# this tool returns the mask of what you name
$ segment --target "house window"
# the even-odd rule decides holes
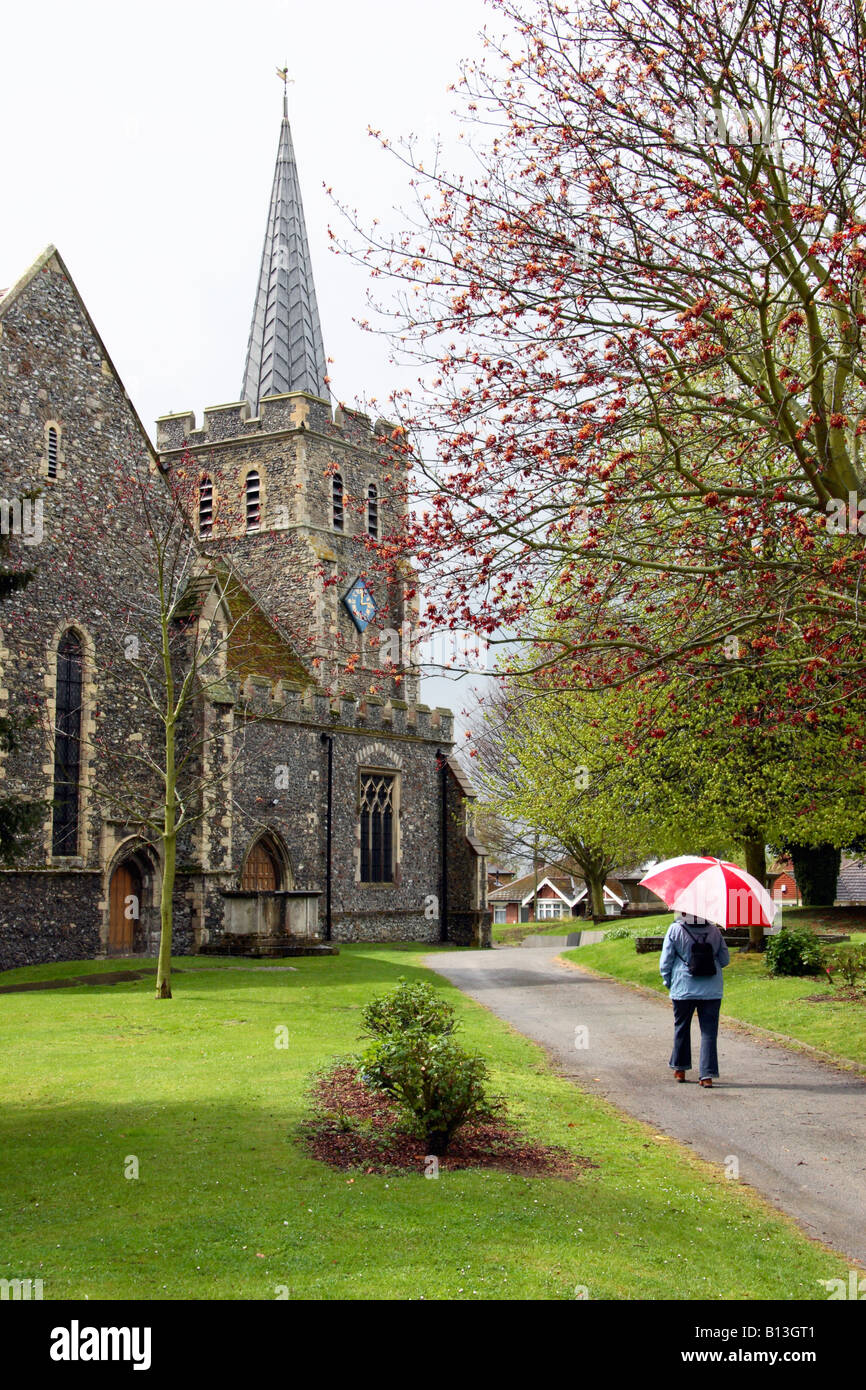
[[[340,473],[335,473],[332,482],[332,495],[333,529],[343,531],[344,527],[344,504],[343,481]]]
[[[361,848],[360,877],[362,882],[393,882],[393,851],[394,775],[378,773],[361,773],[360,818]]]
[[[58,470],[59,444],[58,430],[52,426],[48,429],[47,442],[47,474],[49,478],[57,478]]]
[[[507,910],[505,905],[494,905],[494,915],[493,919],[495,924],[504,924],[506,921],[506,914]]]
[[[275,859],[264,841],[259,840],[252,848],[246,860],[241,875],[240,886],[243,891],[276,891],[279,886],[280,876],[278,867]]]
[[[245,485],[245,517],[247,533],[258,532],[260,525],[260,478],[258,472],[254,470],[247,474]]]
[[[207,476],[203,476],[199,483],[199,533],[201,537],[207,537],[212,534],[213,526],[213,491],[212,480]]]
[[[537,916],[538,920],[542,920],[559,919],[565,915],[565,906],[560,900],[544,899],[539,899],[537,906]]]
[[[82,646],[79,638],[72,632],[66,632],[59,645],[57,659],[54,773],[53,855],[72,856],[78,853],[79,827],[79,794],[81,754]]]
[[[378,539],[379,533],[378,504],[378,494],[376,484],[371,484],[368,489],[368,510],[367,525],[368,535],[374,539]]]

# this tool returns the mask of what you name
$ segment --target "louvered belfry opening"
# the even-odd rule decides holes
[[[210,477],[203,476],[199,484],[199,533],[201,537],[208,537],[212,535],[213,527],[213,486]]]
[[[378,517],[378,492],[375,484],[370,484],[368,491],[368,535],[374,539],[378,539],[379,526]]]
[[[340,472],[333,475],[332,488],[333,516],[333,529],[342,531],[344,527],[344,500],[343,481]]]
[[[48,429],[47,450],[47,470],[49,478],[56,478],[58,471],[58,433],[56,428],[52,426]]]
[[[252,847],[243,868],[240,887],[243,891],[260,892],[272,892],[279,888],[280,874],[275,858],[264,841],[260,840]]]
[[[260,528],[260,478],[257,471],[252,471],[247,474],[245,486],[245,519],[247,532],[257,532]]]
[[[81,640],[71,631],[64,634],[58,647],[56,691],[54,778],[53,854],[63,856],[78,854],[81,745],[81,716],[83,655]]]
[[[361,776],[360,817],[361,847],[361,882],[393,882],[393,848],[394,774],[366,773]]]

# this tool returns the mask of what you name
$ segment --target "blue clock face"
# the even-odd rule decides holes
[[[364,580],[359,577],[352,585],[343,598],[343,602],[358,631],[363,633],[377,612],[377,605]]]

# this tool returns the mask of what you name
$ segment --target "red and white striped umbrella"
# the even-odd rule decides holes
[[[776,908],[769,893],[754,877],[736,865],[713,857],[682,856],[664,861],[649,872],[640,882],[676,911],[691,914],[725,927],[756,925],[772,927]]]

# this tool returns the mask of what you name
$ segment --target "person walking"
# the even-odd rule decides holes
[[[674,1014],[674,1043],[670,1063],[676,1081],[683,1082],[692,1065],[691,1048],[691,1026],[693,1015],[697,1011],[701,1036],[699,1078],[701,1086],[710,1087],[719,1074],[717,1043],[721,1000],[723,995],[723,968],[729,963],[730,955],[719,925],[683,911],[671,924],[665,936],[660,961],[660,973],[671,998]]]

